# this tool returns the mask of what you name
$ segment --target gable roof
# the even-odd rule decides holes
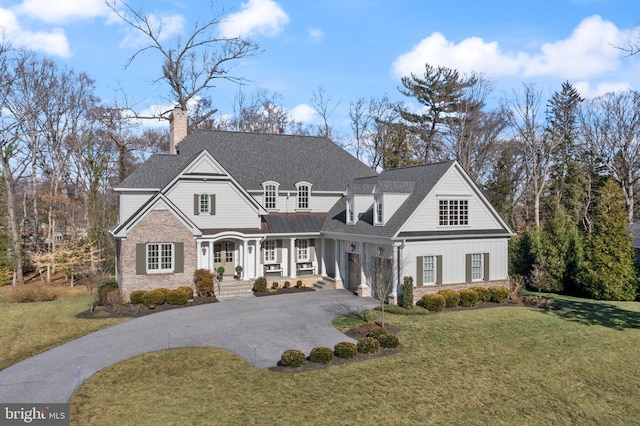
[[[117,187],[121,189],[163,188],[205,150],[246,190],[262,190],[261,184],[266,181],[274,181],[280,184],[280,190],[296,190],[295,184],[302,181],[312,183],[312,191],[343,191],[354,178],[362,176],[376,176],[375,172],[329,139],[321,137],[196,130],[185,138],[178,146],[179,155],[153,155]]]
[[[377,183],[387,192],[411,193],[400,207],[384,226],[373,226],[373,203],[359,218],[355,225],[346,225],[346,205],[341,199],[330,211],[323,227],[322,232],[391,238],[398,236],[398,232],[410,217],[449,169],[457,165],[457,161],[452,161],[385,170],[377,177],[367,177],[354,180],[352,186],[355,193],[365,193]],[[512,234],[506,225],[504,229],[481,231],[469,231],[474,235],[479,233],[488,234]],[[399,235],[402,237],[415,237],[419,236],[432,237],[444,235],[454,235],[449,232],[443,233],[425,233],[425,235]],[[482,194],[478,190],[478,195],[483,198]]]

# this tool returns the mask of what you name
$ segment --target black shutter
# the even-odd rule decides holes
[[[312,263],[315,259],[315,241],[314,239],[310,239],[309,242],[309,259]]]
[[[471,257],[472,259],[472,254],[466,254],[465,269],[466,278],[465,279],[466,282],[472,282],[472,266],[471,264],[472,262]]]
[[[146,244],[142,243],[143,244],[136,244],[136,260],[135,258],[136,266],[136,275],[144,275],[146,272]]]
[[[436,255],[436,284],[442,284],[442,275],[443,277],[442,268],[442,255],[438,255],[437,257]]]
[[[215,194],[211,194],[210,197],[210,215],[215,215],[216,213],[216,196]]]
[[[174,256],[175,261],[174,270],[175,273],[183,273],[184,271],[184,243],[180,242],[174,244],[175,254],[175,258]]]
[[[489,279],[489,253],[485,253],[483,254],[484,258],[483,260],[484,266],[484,273],[483,280],[488,281]]]
[[[199,215],[199,194],[194,194],[194,215]]]

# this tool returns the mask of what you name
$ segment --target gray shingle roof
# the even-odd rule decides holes
[[[329,213],[322,230],[324,232],[332,232],[356,235],[366,235],[382,237],[393,237],[444,174],[453,165],[454,161],[447,162],[385,170],[377,178],[356,179],[353,184],[360,186],[370,185],[377,180],[383,188],[395,189],[395,192],[403,192],[412,187],[413,191],[392,217],[388,219],[384,226],[374,226],[372,209],[366,210],[355,225],[346,225],[345,202],[337,202]]]
[[[247,190],[262,190],[261,183],[269,180],[278,182],[281,190],[295,190],[295,184],[302,181],[311,182],[313,191],[343,191],[355,177],[376,175],[374,171],[327,138],[303,136],[282,135],[216,131],[194,131],[178,145],[179,155],[154,155],[119,185],[119,188],[163,188],[205,149]]]
[[[319,233],[326,217],[326,213],[296,213],[292,214],[280,213],[269,213],[271,214],[261,217],[265,224],[265,231],[268,233],[278,234],[301,233]]]

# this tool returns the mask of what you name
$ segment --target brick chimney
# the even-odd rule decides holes
[[[186,111],[179,107],[176,107],[169,116],[170,126],[169,144],[170,144],[169,150],[171,155],[177,155],[177,147],[182,140],[187,136],[187,129],[188,115]]]

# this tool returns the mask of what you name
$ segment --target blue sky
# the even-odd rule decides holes
[[[640,56],[629,57],[614,47],[633,37],[640,20],[640,4],[635,0],[471,0],[446,2],[427,0],[253,0],[239,1],[224,0],[214,3],[214,10],[223,12],[228,22],[219,30],[227,35],[250,34],[265,52],[237,63],[234,73],[251,81],[244,91],[250,94],[259,88],[281,95],[281,103],[297,120],[316,121],[309,106],[312,92],[321,86],[339,105],[330,119],[344,137],[348,137],[348,106],[359,97],[379,97],[387,93],[392,100],[406,100],[397,90],[401,76],[413,72],[420,74],[427,63],[483,73],[495,83],[495,98],[508,98],[523,82],[536,84],[548,94],[556,90],[568,79],[588,98],[607,92],[638,88],[640,81]],[[159,75],[160,59],[155,53],[144,53],[126,70],[127,58],[135,52],[136,40],[127,26],[113,17],[101,0],[0,0],[0,25],[13,45],[31,48],[78,72],[85,72],[96,81],[97,95],[107,103],[125,98],[140,112],[158,106],[165,109],[170,103],[167,87],[152,82]],[[132,5],[143,5],[145,10],[165,20],[172,35],[185,34],[198,19],[206,20],[210,13],[210,2],[206,0],[131,0]],[[222,83],[212,94],[217,108],[223,113],[231,113],[237,86]]]

